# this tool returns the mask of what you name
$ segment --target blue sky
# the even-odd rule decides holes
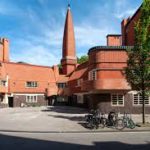
[[[63,34],[67,5],[68,0],[0,0],[0,37],[7,37],[10,41],[10,47],[11,61],[16,61],[14,62],[22,61],[34,64],[51,66],[60,62],[62,51],[62,42]],[[120,34],[120,24],[121,20],[125,17],[132,16],[135,11],[141,4],[143,0],[71,0],[71,9],[73,17],[75,30],[76,46],[77,56],[85,55],[91,47],[99,45],[106,45],[106,34]]]

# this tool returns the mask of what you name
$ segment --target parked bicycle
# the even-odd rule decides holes
[[[99,127],[104,128],[106,124],[106,119],[104,115],[105,114],[103,114],[98,110],[92,110],[91,113],[85,116],[86,124],[87,127],[91,129],[95,129],[94,128],[98,129]]]
[[[117,113],[115,112],[110,112],[108,115],[108,120],[107,118],[105,126],[108,127],[113,127],[117,129],[117,130],[121,130],[125,128],[125,125],[123,119],[119,118]]]
[[[129,115],[126,113],[124,113],[123,120],[124,123],[126,128],[134,129],[136,126],[136,125],[132,119],[131,117],[131,113],[129,118]]]

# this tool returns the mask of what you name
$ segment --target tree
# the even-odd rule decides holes
[[[77,63],[80,64],[84,63],[84,62],[88,61],[88,56],[86,55],[84,55],[79,58],[77,58]]]
[[[143,125],[145,122],[145,98],[150,90],[150,0],[143,0],[143,3],[140,9],[141,13],[140,17],[138,21],[135,26],[135,44],[133,49],[128,50],[128,57],[127,66],[125,70],[127,80],[130,84],[132,88],[133,89],[139,92],[142,96],[142,119]]]

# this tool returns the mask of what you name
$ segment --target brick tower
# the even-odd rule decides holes
[[[75,42],[74,29],[72,17],[70,7],[70,5],[68,5],[67,13],[66,18],[64,32],[63,41],[63,45],[62,50],[63,50],[61,63],[62,65],[63,74],[66,74],[67,75],[71,73],[76,67],[77,61],[75,49]]]

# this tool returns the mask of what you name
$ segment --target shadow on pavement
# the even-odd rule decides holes
[[[47,115],[51,117],[58,118],[67,119],[73,121],[84,121],[85,119],[85,117],[83,116],[71,116],[57,115]]]
[[[119,142],[115,141],[109,142],[93,142],[92,145],[84,145],[71,143],[67,143],[54,141],[42,140],[30,138],[26,138],[22,137],[12,136],[1,134],[0,135],[0,150],[34,150],[32,149],[41,150],[57,150],[61,149],[70,150],[113,150],[111,149],[118,150],[148,150],[150,149],[150,145],[148,142],[145,144],[138,144],[132,145]]]
[[[45,109],[40,111],[45,112],[54,112],[61,113],[76,114],[81,114],[86,113],[89,111],[86,109],[76,107],[64,106],[50,106]]]

